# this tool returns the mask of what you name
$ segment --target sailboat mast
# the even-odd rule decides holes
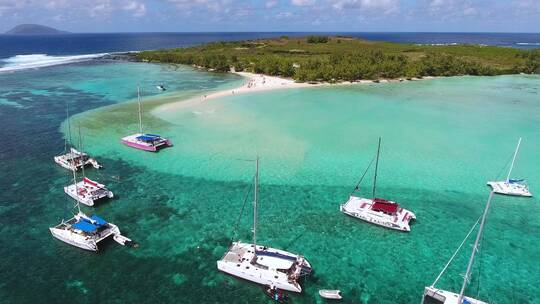
[[[514,154],[513,157],[509,172],[508,173],[506,181],[508,183],[510,179],[511,173],[512,172],[515,161],[516,158],[519,150],[520,145],[522,138],[520,137],[518,141],[518,143]]]
[[[480,224],[479,230],[475,241],[470,259],[468,264],[467,269],[457,303],[462,303],[464,292],[469,282],[473,264],[474,262],[475,256],[478,250],[479,243],[483,233],[485,221],[491,204],[492,197],[494,192],[492,191],[489,196]]]
[[[71,145],[71,132],[70,123],[69,106],[69,102],[66,102],[66,113],[67,121],[68,133],[68,137],[65,141],[65,149],[67,152],[67,146],[68,138]]]
[[[76,198],[76,206],[79,214],[80,212],[81,214],[80,203],[80,202],[78,194],[78,189],[76,177],[76,171],[74,170],[72,170],[73,174],[73,180],[75,188]],[[75,162],[73,158],[72,159],[72,164],[74,167],[75,169]]]
[[[142,113],[140,97],[140,88],[141,87],[137,86],[137,95],[138,105],[139,123],[139,128],[140,134],[143,134],[142,119]]]
[[[83,149],[82,143],[81,130],[80,125],[78,125],[78,140],[79,152],[82,153],[83,153],[84,150]],[[85,176],[85,171],[84,166],[85,168],[85,163],[84,157],[81,156],[81,160],[82,164],[81,169],[82,167],[82,171],[83,179]]]
[[[256,238],[257,218],[257,208],[258,192],[258,188],[259,168],[259,158],[257,155],[256,162],[256,171],[254,181],[254,209],[253,214],[254,212],[253,227],[253,242],[255,253],[256,251]]]
[[[379,158],[381,142],[381,138],[379,137],[378,143],[378,147],[377,152],[375,170],[373,186],[372,197],[375,198],[376,190],[377,175],[378,169]]]
[[[72,144],[72,140],[70,123],[69,108],[69,104],[67,101],[66,104],[67,121],[68,127],[68,136],[70,144]],[[73,181],[75,185],[76,194],[77,193],[78,194],[78,190],[76,180],[76,171],[75,169],[76,167],[74,158],[72,156],[71,161],[72,163]],[[76,198],[77,203],[76,205],[79,213],[81,212],[80,207],[79,199],[78,195],[77,196],[77,200]]]

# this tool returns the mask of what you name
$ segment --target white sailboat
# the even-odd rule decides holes
[[[300,278],[311,272],[311,266],[307,260],[302,256],[285,251],[260,245],[256,242],[258,186],[259,160],[257,156],[256,165],[256,171],[254,179],[254,196],[253,211],[254,215],[253,232],[253,243],[233,242],[221,259],[217,263],[217,268],[226,273],[249,281],[268,286],[275,289],[300,293],[302,289],[299,282]]]
[[[142,118],[142,113],[140,97],[140,89],[141,88],[137,87],[137,94],[139,121],[139,133],[137,133],[123,137],[121,140],[122,143],[128,146],[141,150],[153,152],[157,152],[159,149],[172,146],[172,142],[168,139],[164,138],[159,135],[146,133],[143,133]]]
[[[395,202],[380,198],[376,198],[376,191],[377,175],[381,142],[381,138],[379,138],[374,178],[373,185],[372,198],[365,198],[354,196],[353,193],[359,189],[359,185],[363,178],[363,175],[362,177],[351,194],[348,201],[345,203],[340,205],[340,211],[348,215],[373,224],[396,230],[408,232],[410,231],[410,221],[416,219],[415,214],[411,211],[405,209]],[[371,162],[364,174],[364,177],[371,164]]]
[[[93,206],[98,201],[104,199],[110,199],[114,197],[113,192],[107,189],[105,185],[92,180],[86,177],[83,165],[82,169],[83,179],[79,182],[76,181],[76,176],[75,171],[73,171],[75,176],[73,184],[64,187],[64,192],[74,199],[78,202],[82,203],[88,206]],[[79,146],[82,146],[81,132],[79,126]]]
[[[513,156],[510,168],[505,181],[488,181],[487,184],[492,188],[495,193],[507,195],[518,196],[533,197],[527,186],[524,179],[511,179],[511,175],[515,162],[520,146],[522,138],[519,138],[517,146]]]
[[[122,245],[134,245],[134,243],[128,238],[122,235],[117,225],[108,222],[96,215],[88,216],[81,211],[80,206],[80,202],[77,196],[76,201],[77,214],[72,218],[66,221],[62,220],[60,224],[49,228],[52,235],[57,239],[79,248],[91,251],[98,251],[98,243],[112,235],[115,241]],[[73,179],[75,183],[75,187],[77,192],[76,174],[73,170]]]
[[[494,192],[492,191],[490,194],[484,210],[483,214],[471,229],[461,244],[447,263],[432,285],[425,288],[423,297],[422,304],[489,304],[486,302],[464,295],[466,288],[470,281],[472,268],[476,254],[479,249],[479,243],[482,237],[486,218],[490,207]],[[461,290],[460,290],[459,294],[453,292],[440,289],[435,286],[437,282],[444,273],[467,239],[479,222],[480,222],[480,226],[476,238],[468,264]]]

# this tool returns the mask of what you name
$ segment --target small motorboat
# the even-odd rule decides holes
[[[335,299],[337,300],[342,299],[341,292],[340,290],[319,290],[319,294],[322,298],[329,299]]]
[[[138,244],[130,239],[120,234],[117,234],[113,236],[114,241],[115,241],[121,245],[124,246],[132,247],[137,248],[138,246]]]
[[[161,91],[166,91],[166,89],[163,85],[159,84],[161,85],[157,85],[156,88]]]

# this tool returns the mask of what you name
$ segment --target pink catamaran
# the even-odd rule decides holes
[[[172,146],[172,142],[168,139],[161,137],[160,135],[144,133],[142,125],[142,112],[140,98],[140,90],[137,86],[138,103],[139,111],[139,133],[138,133],[121,138],[121,142],[126,145],[138,149],[148,151],[155,152],[162,148]]]

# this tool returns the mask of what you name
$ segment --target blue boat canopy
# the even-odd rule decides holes
[[[524,179],[509,179],[509,183],[519,183],[525,181]]]
[[[96,231],[98,227],[84,220],[80,220],[79,222],[75,223],[72,227],[79,230],[86,232],[92,232]]]
[[[91,218],[91,219],[96,222],[98,227],[101,226],[103,226],[107,224],[107,222],[103,219],[96,215],[92,215]]]
[[[256,255],[263,256],[267,256],[274,257],[286,260],[292,261],[296,261],[297,258],[292,256],[287,255],[276,252],[272,252],[263,250],[262,251],[256,250]]]
[[[159,135],[147,134],[146,134],[136,137],[137,140],[147,142],[152,142],[158,139],[159,137]]]

